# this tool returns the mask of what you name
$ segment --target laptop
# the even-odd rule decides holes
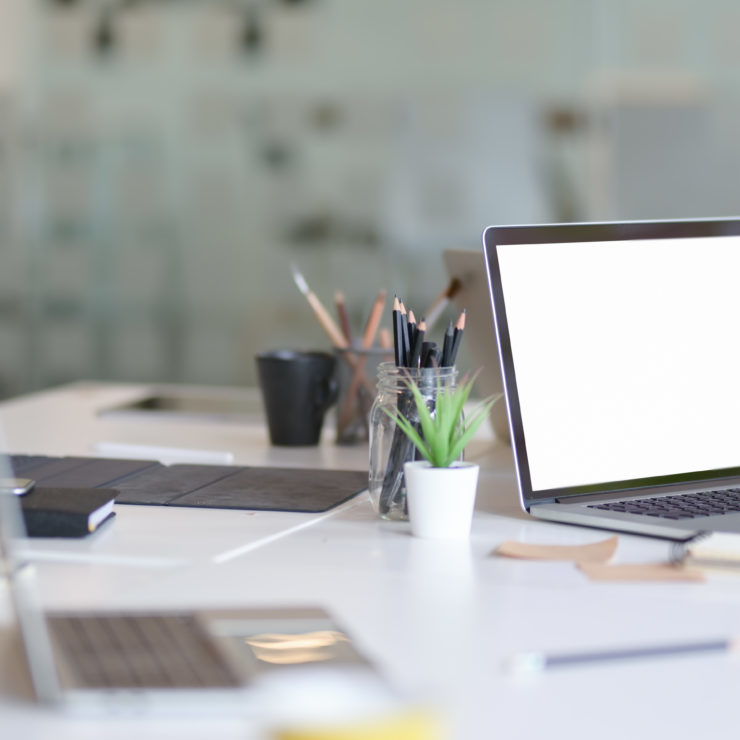
[[[18,559],[18,544],[24,536],[19,497],[7,491],[0,493],[0,579],[6,578],[34,691],[39,701],[77,712],[97,714],[193,713],[233,711],[238,714],[255,714],[288,687],[306,680],[306,676],[331,683],[334,677],[346,687],[356,680],[363,690],[383,684],[348,638],[321,607],[181,610],[46,612],[41,607],[33,566]],[[11,475],[7,456],[0,454],[0,479]]]
[[[531,515],[543,519],[684,541],[700,531],[740,532],[740,219],[689,220],[488,227],[482,237],[521,504]]]

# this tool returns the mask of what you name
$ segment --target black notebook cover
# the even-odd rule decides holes
[[[241,467],[189,464],[178,464],[169,466],[157,465],[150,467],[115,484],[118,494],[115,503],[123,504],[164,505],[175,499],[240,471]]]
[[[368,487],[367,472],[318,469],[311,469],[254,467],[243,469],[239,472],[170,501],[169,506],[246,509],[315,513],[324,512],[349,499]]]
[[[113,515],[112,509],[117,491],[110,489],[45,487],[38,486],[29,493],[21,497],[21,502],[25,525],[29,537],[81,537],[90,533]]]
[[[230,466],[183,464],[166,466],[152,461],[93,458],[58,458],[38,456],[13,455],[12,462],[15,475],[35,479],[38,486],[46,488],[91,488],[99,486],[116,489],[116,504],[162,505],[184,507],[245,509],[315,513],[324,512],[342,503],[367,488],[367,471]]]

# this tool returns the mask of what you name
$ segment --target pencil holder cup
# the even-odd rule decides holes
[[[367,443],[369,439],[369,416],[376,393],[376,380],[379,364],[392,359],[392,350],[378,347],[372,347],[367,349],[357,348],[337,349],[338,358],[337,373],[339,393],[336,409],[337,430],[336,443],[340,445],[350,445]]]
[[[409,381],[416,383],[429,408],[433,410],[437,393],[442,389],[454,390],[458,373],[454,367],[425,368],[413,368],[397,367],[391,362],[380,364],[378,371],[377,393],[369,416],[369,490],[371,501],[376,512],[381,518],[389,520],[408,520],[408,513],[404,472],[404,463],[421,458],[414,445],[393,419],[393,414],[397,411],[418,426],[418,417],[414,398],[408,386]]]

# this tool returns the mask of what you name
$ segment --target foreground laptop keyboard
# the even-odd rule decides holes
[[[49,628],[55,643],[61,650],[78,686],[89,688],[194,688],[209,687],[218,688],[239,686],[242,682],[237,678],[204,629],[193,615],[185,614],[105,615],[54,615],[48,617]]]
[[[725,514],[733,512],[740,512],[740,488],[726,489],[640,499],[635,499],[590,505],[590,508],[676,520]]]

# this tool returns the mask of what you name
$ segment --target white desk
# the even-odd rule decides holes
[[[512,679],[502,668],[503,660],[519,651],[584,649],[734,635],[740,633],[740,576],[714,576],[705,584],[594,584],[569,564],[521,562],[493,557],[490,552],[505,539],[574,544],[604,539],[603,532],[533,521],[518,511],[509,447],[479,438],[471,450],[483,467],[471,540],[461,545],[412,539],[405,523],[386,523],[375,518],[366,493],[324,515],[117,506],[117,520],[97,534],[80,541],[33,540],[44,603],[50,607],[318,604],[326,606],[393,685],[406,695],[433,702],[449,716],[454,740],[531,738],[728,737],[736,736],[734,703],[740,664],[723,655],[655,660],[554,671],[526,683]],[[97,410],[143,394],[141,387],[87,383],[31,395],[0,404],[11,452],[89,455],[98,441],[232,451],[236,463],[365,468],[367,449],[335,447],[327,437],[317,449],[271,449],[260,420],[242,424],[96,416]],[[261,728],[243,719],[93,721],[68,719],[29,703],[22,680],[6,668],[19,660],[7,637],[0,645],[0,680],[4,694],[0,702],[2,738],[132,738],[261,738]],[[665,558],[668,547],[662,542],[621,535],[616,560],[640,562]]]

